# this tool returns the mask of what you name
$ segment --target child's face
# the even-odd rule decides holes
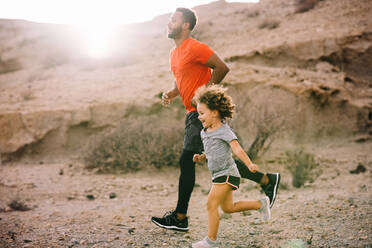
[[[199,116],[200,117],[198,117],[202,124],[205,129],[207,129],[211,127],[217,123],[221,121],[218,114],[218,111],[209,109],[206,104],[202,103],[198,103],[197,105],[197,109]]]

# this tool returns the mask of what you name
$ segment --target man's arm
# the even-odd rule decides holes
[[[171,89],[167,91],[162,94],[162,104],[165,106],[169,105],[173,99],[174,98],[179,95],[179,92],[176,82],[174,82],[174,87]]]
[[[218,84],[221,82],[229,71],[230,70],[229,68],[223,60],[215,53],[211,55],[211,56],[206,63],[207,66],[213,69],[212,74],[210,80],[207,85]]]

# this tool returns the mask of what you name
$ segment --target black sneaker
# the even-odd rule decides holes
[[[272,207],[274,203],[276,198],[279,185],[280,181],[280,174],[278,173],[267,173],[267,177],[269,178],[269,183],[265,185],[262,185],[261,187],[265,194],[269,197],[270,203],[270,208]]]
[[[181,221],[177,219],[175,210],[170,212],[167,212],[162,218],[154,217],[151,218],[151,221],[158,226],[163,228],[173,230],[186,232],[189,230],[188,225],[188,219],[187,217]]]

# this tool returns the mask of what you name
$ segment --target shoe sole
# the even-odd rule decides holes
[[[268,222],[271,218],[271,214],[270,207],[271,209],[269,197],[266,196],[266,199],[265,199],[268,206],[269,204],[270,208],[268,208],[268,219],[265,221]]]
[[[176,226],[166,226],[159,223],[153,220],[151,220],[154,224],[162,228],[166,228],[164,229],[179,231],[186,232],[190,229],[188,228],[180,228]]]
[[[274,173],[272,174],[276,176],[276,181],[274,186],[273,195],[272,201],[270,205],[270,207],[271,209],[276,199],[276,197],[280,181],[280,173]]]

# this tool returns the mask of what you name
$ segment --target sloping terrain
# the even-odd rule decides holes
[[[230,66],[231,70],[224,82],[234,92],[237,105],[243,110],[253,106],[274,106],[273,111],[287,114],[286,118],[292,132],[291,136],[301,134],[305,140],[315,136],[345,136],[371,133],[372,89],[371,85],[372,51],[372,21],[369,15],[372,9],[370,0],[341,1],[331,0],[321,1],[311,10],[297,14],[295,1],[277,1],[263,0],[256,4],[228,3],[221,1],[196,7],[200,22],[194,32],[195,37],[211,46]],[[13,20],[0,20],[0,153],[21,155],[26,150],[31,153],[48,154],[72,154],[93,135],[108,127],[115,126],[125,113],[127,107],[134,104],[147,105],[160,101],[156,95],[171,86],[173,79],[168,66],[168,53],[173,44],[166,36],[166,25],[170,15],[164,15],[146,23],[123,26],[119,29],[116,39],[112,44],[112,53],[102,59],[88,58],[84,52],[84,44],[78,43],[78,33],[72,27],[61,25],[39,24]],[[240,111],[238,117],[244,115],[244,111]]]

